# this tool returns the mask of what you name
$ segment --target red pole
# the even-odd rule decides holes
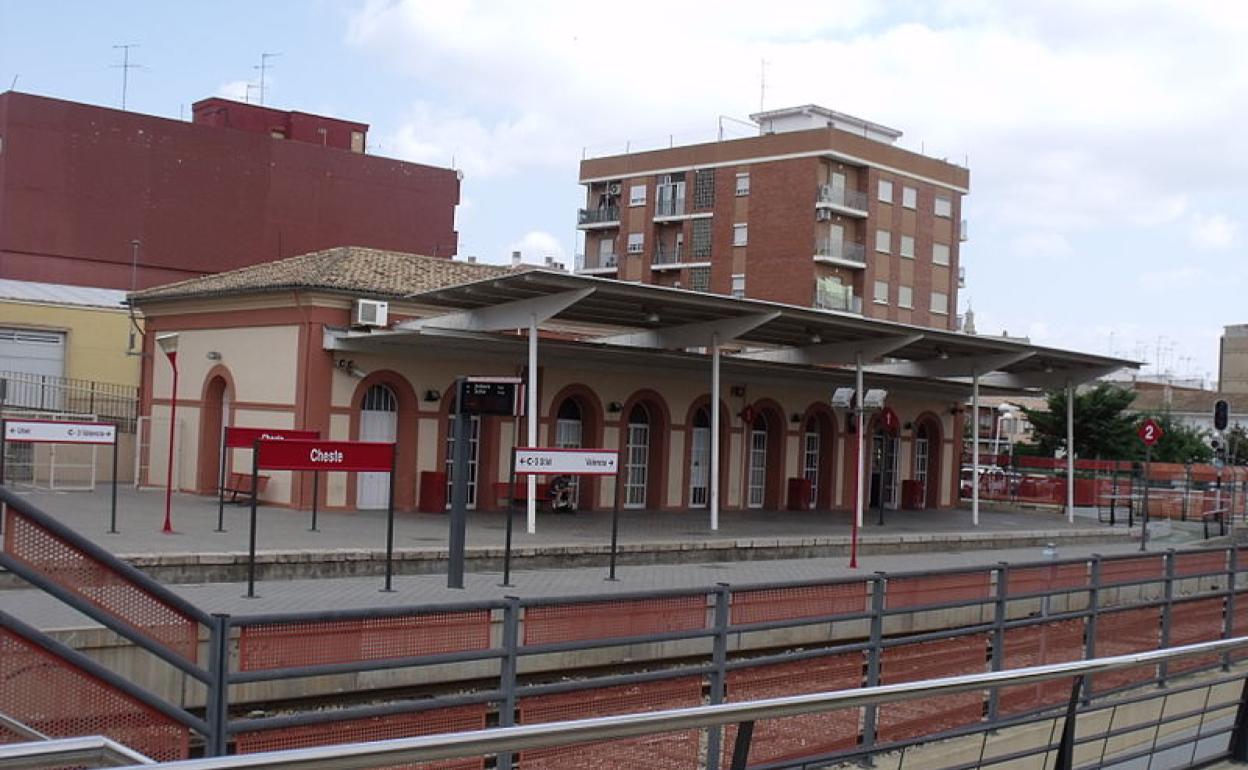
[[[176,362],[176,352],[170,352],[166,354],[172,369],[172,379],[167,467],[167,479],[165,501],[165,515],[162,530],[166,535],[174,533],[171,517],[171,502],[172,498],[175,438],[176,420],[176,399],[178,379],[178,370]]]

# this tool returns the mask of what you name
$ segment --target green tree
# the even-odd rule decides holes
[[[1109,383],[1098,383],[1095,387],[1076,393],[1074,401],[1074,442],[1076,456],[1084,458],[1131,459],[1136,456],[1139,442],[1135,435],[1137,418],[1126,411],[1135,398],[1134,392]],[[1064,389],[1049,392],[1046,397],[1047,409],[1022,409],[1033,428],[1034,443],[1038,454],[1050,456],[1066,446],[1066,393]]]
[[[1213,453],[1209,440],[1210,436],[1207,430],[1185,425],[1167,411],[1148,415],[1157,422],[1162,431],[1162,436],[1152,449],[1152,459],[1157,462],[1180,463],[1207,463],[1212,461]],[[1144,454],[1144,448],[1141,442],[1137,440],[1138,447],[1135,455],[1141,459]],[[1146,416],[1140,416],[1141,422]]]
[[[1238,423],[1233,423],[1225,433],[1227,448],[1226,458],[1229,465],[1248,465],[1248,429]]]

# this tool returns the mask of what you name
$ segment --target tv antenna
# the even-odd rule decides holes
[[[760,90],[759,111],[764,112],[764,107],[766,87],[766,73],[768,61],[764,58],[760,58]]]
[[[128,74],[130,70],[139,68],[143,65],[129,63],[129,49],[134,48],[141,47],[137,44],[123,44],[121,45],[112,45],[113,50],[119,49],[123,51],[123,62],[119,64],[110,65],[114,68],[121,68],[122,74],[121,110],[125,111],[126,107],[128,84]]]
[[[272,65],[268,64],[268,60],[283,55],[279,52],[274,53],[266,52],[261,54],[261,63],[254,68],[259,70],[259,103],[262,107],[265,102],[265,78],[266,72]]]

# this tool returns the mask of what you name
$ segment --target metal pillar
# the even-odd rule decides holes
[[[1072,381],[1068,379],[1066,387],[1066,423],[1067,475],[1067,518],[1070,523],[1074,523],[1075,471],[1074,430],[1074,403],[1075,389]]]
[[[972,373],[972,473],[972,520],[973,526],[979,526],[980,500],[980,454],[979,447],[980,443],[979,436],[979,371],[975,369]]]
[[[711,332],[711,348],[712,370],[710,404],[709,404],[711,424],[710,449],[709,491],[710,527],[712,531],[719,530],[719,506],[720,418],[719,402],[720,388],[720,349],[718,332]]]
[[[863,360],[862,353],[858,352],[855,356],[855,400],[856,442],[857,447],[856,472],[855,526],[860,529],[863,525],[864,499],[864,471],[865,467],[864,448],[864,411],[863,407],[864,391]]]
[[[526,385],[527,395],[527,445],[531,447],[537,446],[538,434],[537,379],[537,317],[534,313],[530,318],[528,333],[528,381]],[[536,475],[527,475],[527,531],[531,534],[536,533]]]

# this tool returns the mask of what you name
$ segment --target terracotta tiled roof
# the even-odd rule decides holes
[[[349,293],[358,296],[393,299],[446,286],[461,284],[533,267],[525,266],[518,268],[455,261],[448,259],[359,247],[336,247],[330,249],[159,286],[133,293],[129,296],[137,304],[155,300],[247,294],[278,290],[302,289]]]

